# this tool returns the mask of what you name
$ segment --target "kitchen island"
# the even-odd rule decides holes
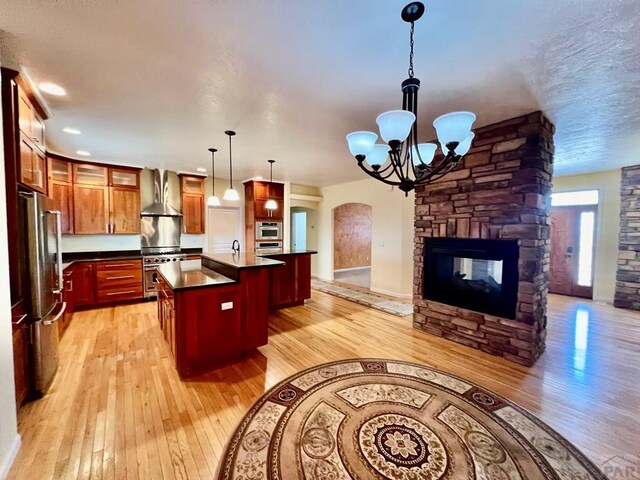
[[[208,268],[198,260],[186,261],[158,266],[158,318],[165,339],[174,357],[179,374],[184,378],[205,372],[225,362],[239,357],[243,354],[267,343],[268,313],[268,292],[264,287],[268,281],[268,269],[280,266],[283,262],[260,258],[258,262],[247,261],[231,275]]]
[[[304,303],[304,299],[310,297],[310,256],[314,251],[286,251],[280,250],[253,254],[244,253],[222,254],[201,254],[201,260],[195,260],[164,264],[158,267],[158,314],[160,326],[175,360],[177,369],[182,378],[187,378],[208,371],[268,342],[268,310]]]

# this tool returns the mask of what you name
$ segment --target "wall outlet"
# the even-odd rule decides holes
[[[221,304],[221,310],[228,310],[233,309],[233,302],[225,302]]]

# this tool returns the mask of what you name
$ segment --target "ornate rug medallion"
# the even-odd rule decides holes
[[[230,440],[220,464],[219,479],[252,480],[336,480],[385,478],[395,480],[479,479],[493,480],[605,479],[604,475],[570,443],[532,415],[504,398],[457,377],[420,365],[391,360],[371,359],[355,359],[321,365],[294,375],[267,392],[249,411]]]

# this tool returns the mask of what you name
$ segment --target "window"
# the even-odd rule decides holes
[[[567,206],[590,205],[597,205],[599,198],[599,190],[585,190],[583,191],[561,192],[551,194],[551,206]]]

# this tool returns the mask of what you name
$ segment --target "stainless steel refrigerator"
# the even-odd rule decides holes
[[[44,393],[49,386],[57,370],[59,361],[58,346],[59,338],[58,321],[64,313],[66,305],[62,300],[63,279],[62,275],[61,222],[60,212],[53,210],[52,200],[41,194],[20,192],[21,218],[25,230],[27,243],[27,260],[24,270],[29,281],[30,298],[28,304],[28,312],[31,319],[30,332],[33,358],[34,388],[37,393]]]

